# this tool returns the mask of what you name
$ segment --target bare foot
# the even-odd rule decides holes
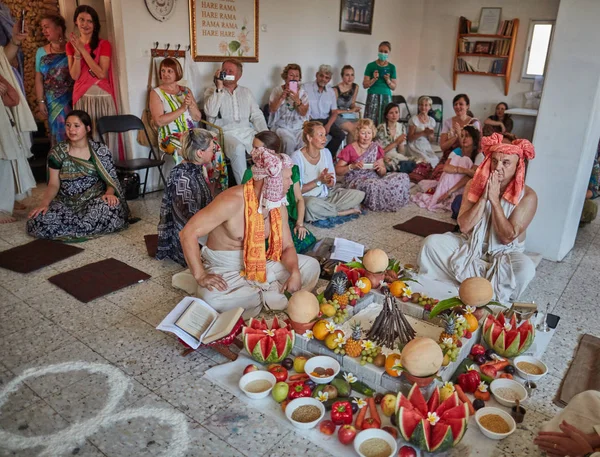
[[[8,213],[4,212],[0,212],[0,224],[5,224],[9,223],[16,222],[16,218],[15,218],[11,215]]]
[[[338,216],[345,216],[355,214],[360,214],[361,212],[361,210],[357,208],[353,209],[351,209],[339,212],[338,211]]]
[[[14,210],[20,210],[18,211],[26,210],[27,208],[27,206],[22,203],[18,201],[15,201],[14,206]]]

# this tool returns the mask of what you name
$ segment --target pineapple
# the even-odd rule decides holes
[[[344,308],[348,305],[349,301],[349,295],[347,289],[347,285],[348,281],[344,272],[339,272],[342,274],[333,277],[330,283],[333,293],[331,300],[337,301],[340,307]]]
[[[342,309],[346,307],[349,303],[349,292],[348,294],[347,292],[341,295],[334,293],[332,300],[335,300],[339,304]]]
[[[455,323],[456,316],[454,312],[449,315],[440,317],[444,320],[445,326],[444,332],[440,334],[439,340],[440,344],[444,339],[448,338],[452,339],[455,344],[458,339],[456,332],[456,327]]]
[[[355,321],[351,323],[352,336],[346,341],[345,350],[346,354],[352,357],[360,357],[362,350],[362,330],[360,322]]]

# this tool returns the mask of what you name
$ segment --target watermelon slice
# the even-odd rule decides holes
[[[511,358],[519,355],[526,351],[531,345],[535,336],[535,332],[533,327],[529,321],[522,321],[519,326],[516,321],[516,317],[513,315],[510,320],[511,329],[507,331],[505,327],[506,321],[505,315],[501,313],[496,317],[489,315],[484,324],[483,338],[488,347],[494,350],[500,356]]]
[[[467,419],[447,419],[439,422],[448,424],[451,428],[454,439],[453,446],[459,443],[466,431],[467,427]]]
[[[251,318],[242,332],[245,349],[252,358],[261,364],[281,362],[291,351],[293,347],[295,338],[295,333],[286,323],[282,323],[275,317],[270,328],[264,318],[261,320]]]
[[[428,411],[427,404],[419,388],[416,383],[415,383],[409,392],[408,399],[419,412],[421,413],[422,417],[426,417]]]
[[[449,397],[435,410],[439,417],[442,417],[445,411],[449,410],[453,408],[462,404],[460,401],[456,392],[455,392]]]
[[[440,398],[439,389],[440,388],[436,387],[431,396],[427,404],[428,411],[437,411],[437,410],[440,405]]]
[[[397,414],[401,406],[402,407],[403,407],[410,410],[414,410],[415,409],[411,402],[403,395],[399,394],[397,397],[395,411]]]
[[[447,424],[440,421],[435,426],[431,427],[431,432],[429,440],[429,452],[441,452],[445,451],[449,449],[454,445],[454,441],[453,434],[451,427]]]
[[[461,404],[444,412],[440,416],[439,412],[438,415],[441,420],[454,419],[469,419],[469,406],[465,403],[461,403]]]
[[[402,406],[398,411],[397,420],[398,428],[401,434],[406,441],[410,440],[416,428],[420,422],[423,418],[417,410],[413,409],[406,408]]]
[[[416,445],[421,449],[429,451],[431,448],[431,444],[430,440],[431,436],[431,426],[429,422],[425,419],[421,419],[414,431],[410,439],[410,441]]]

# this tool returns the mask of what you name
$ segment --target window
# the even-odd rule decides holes
[[[530,24],[527,41],[525,56],[522,73],[522,78],[533,78],[544,75],[545,68],[553,33],[554,27],[554,21],[546,21],[532,20]]]

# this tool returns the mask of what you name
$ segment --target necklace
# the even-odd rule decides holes
[[[314,160],[318,158],[320,158],[320,151],[317,151],[317,154],[313,156],[309,151],[309,149],[308,148],[304,148],[305,153],[306,151],[307,156]]]
[[[62,47],[60,43],[57,46],[57,48],[55,47],[53,42],[50,42],[49,45],[51,53],[58,53],[63,52]]]

